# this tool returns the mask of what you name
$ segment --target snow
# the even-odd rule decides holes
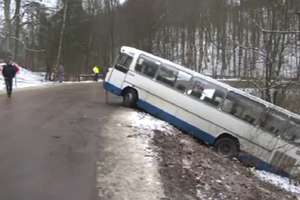
[[[282,189],[295,194],[299,199],[300,197],[300,186],[295,185],[294,181],[292,181],[289,179],[288,178],[279,176],[269,172],[256,170],[255,169],[254,173],[260,180],[270,183]]]
[[[25,88],[32,87],[49,85],[51,83],[44,80],[44,75],[41,73],[35,73],[28,70],[19,66],[20,70],[17,74],[15,80],[14,78],[13,87],[16,88]],[[0,75],[0,92],[6,91],[5,90],[5,85],[4,80],[2,75]],[[1,72],[1,68],[4,63],[0,63],[0,70]]]
[[[164,134],[171,135],[174,130],[174,127],[166,122],[158,119],[148,114],[140,112],[134,112],[130,117],[132,122],[131,126],[140,130],[154,131],[157,130],[164,133]]]

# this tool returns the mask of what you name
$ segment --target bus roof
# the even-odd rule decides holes
[[[233,87],[225,83],[219,81],[210,77],[182,66],[166,59],[159,57],[147,52],[131,47],[125,46],[121,46],[121,51],[122,53],[126,53],[130,55],[142,54],[157,60],[163,63],[173,66],[179,70],[183,71],[192,75],[192,76],[201,78],[208,81],[209,82],[219,86],[229,91],[239,94],[257,102],[263,104],[267,107],[272,108],[279,111],[280,112],[284,113],[289,116],[300,120],[300,115],[297,114],[283,108],[275,105],[260,98],[245,92],[239,89]]]

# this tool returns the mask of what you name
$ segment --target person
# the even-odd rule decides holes
[[[64,80],[64,67],[61,63],[58,68],[58,79],[61,84]]]
[[[102,73],[102,68],[96,65],[93,67],[93,71],[95,75],[94,78],[95,81],[98,81],[99,77],[99,74]]]
[[[11,59],[6,59],[5,62],[5,64],[2,69],[2,74],[4,78],[6,87],[7,95],[9,97],[11,97],[13,86],[13,79],[16,75],[16,74],[19,70],[19,69],[16,65],[11,63],[10,60]]]

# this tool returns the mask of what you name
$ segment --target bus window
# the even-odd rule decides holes
[[[122,72],[127,73],[129,69],[131,63],[133,59],[132,57],[126,54],[120,54],[117,60],[117,62],[115,66],[115,70],[116,69]]]
[[[277,136],[280,135],[284,135],[282,134],[286,131],[288,123],[287,124],[288,118],[287,114],[286,116],[285,114],[273,109],[270,109],[266,115],[264,120],[262,121],[260,125],[262,129]]]
[[[201,99],[200,98],[202,95],[202,93],[204,89],[204,87],[201,81],[200,80],[194,79],[192,82],[192,87],[188,92],[189,95],[193,97],[197,98]]]
[[[291,142],[296,142],[294,143],[300,144],[300,121],[296,119],[292,118],[290,122],[289,123],[289,127],[285,134],[283,136],[284,139]]]
[[[222,110],[225,112],[235,116],[240,119],[249,123],[253,125],[255,125],[259,124],[260,118],[265,110],[265,106],[246,97],[232,92],[229,92],[223,104]]]
[[[190,84],[190,81],[192,77],[190,74],[180,71],[179,71],[177,75],[177,78],[175,88],[183,93],[186,92],[186,91]]]
[[[156,80],[165,84],[169,86],[174,87],[174,86],[176,79],[178,71],[164,66],[161,66],[158,72],[158,74]]]
[[[139,72],[150,78],[154,78],[157,71],[159,67],[160,63],[155,61],[151,60],[150,59],[143,56],[140,56],[140,57],[137,62],[135,69],[135,71]]]
[[[191,96],[216,107],[217,107],[223,102],[226,91],[220,87],[206,81],[197,77],[198,78],[193,78],[192,82],[191,87],[188,91],[187,94]]]

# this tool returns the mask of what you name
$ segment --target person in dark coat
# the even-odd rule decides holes
[[[16,75],[16,74],[19,70],[19,69],[16,65],[11,63],[9,59],[6,59],[5,64],[2,69],[2,74],[4,78],[6,87],[7,95],[9,97],[11,97],[13,85],[13,79]]]

